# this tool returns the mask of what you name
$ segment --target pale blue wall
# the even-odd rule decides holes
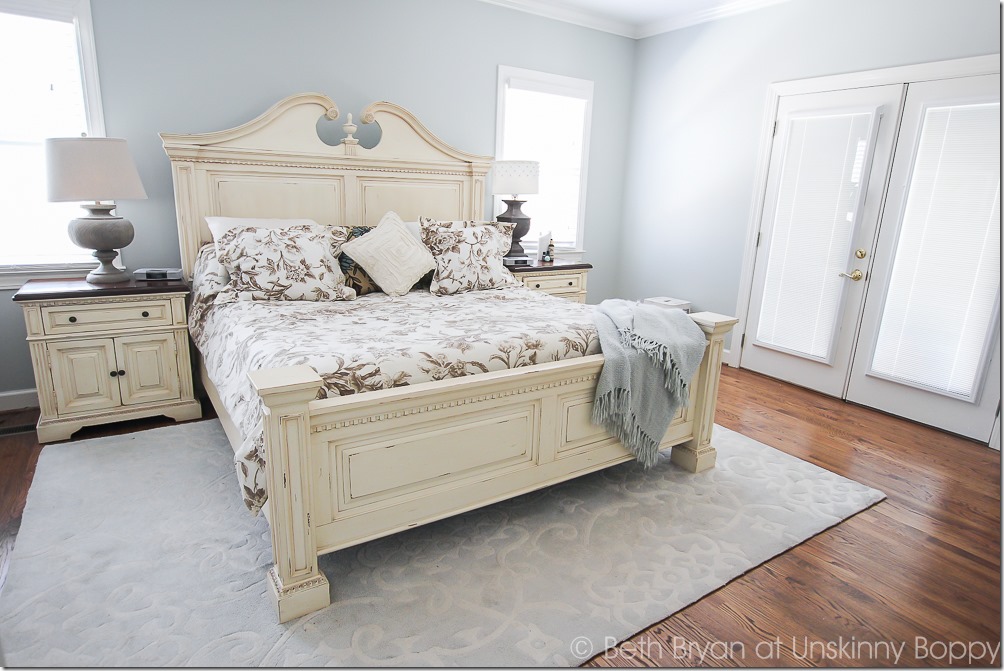
[[[284,96],[312,90],[330,95],[345,115],[379,99],[404,105],[445,141],[467,152],[494,155],[497,67],[502,64],[592,80],[595,84],[585,240],[587,259],[596,265],[589,278],[591,301],[613,296],[616,286],[623,175],[626,165],[626,121],[629,117],[635,40],[468,0],[91,0],[107,134],[127,138],[150,199],[122,203],[120,210],[136,227],[136,239],[123,253],[129,267],[180,265],[169,162],[161,147],[158,132],[201,132],[225,129],[250,120]],[[0,355],[10,365],[0,368],[0,391],[34,387],[20,309],[10,303],[11,292],[0,292]]]
[[[775,82],[994,53],[1000,50],[1000,10],[997,0],[795,0],[768,8],[638,41],[631,123],[629,164],[624,195],[623,237],[619,293],[630,298],[665,294],[693,301],[695,308],[733,315],[737,305],[741,266],[768,85]]]
[[[282,97],[307,90],[329,94],[344,112],[357,111],[373,100],[386,99],[409,108],[443,139],[464,151],[494,154],[497,64],[507,64],[595,81],[585,247],[596,268],[590,275],[590,299],[673,295],[692,300],[699,309],[734,312],[765,97],[770,82],[1000,52],[1000,20],[997,0],[798,0],[727,19],[637,41],[467,0],[91,0],[108,135],[128,138],[150,199],[124,203],[120,210],[137,225],[137,237],[124,253],[129,267],[179,265],[170,170],[156,133],[217,131],[251,119]],[[0,391],[34,386],[20,311],[9,300],[10,292],[0,292]]]

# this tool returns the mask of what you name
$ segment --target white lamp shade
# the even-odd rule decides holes
[[[539,168],[539,161],[523,161],[507,160],[494,162],[493,169],[493,194],[538,194]]]
[[[79,137],[75,138],[51,138],[45,140],[48,198],[49,202],[72,201],[100,201],[126,199],[146,199],[146,193],[124,139],[108,138]]]

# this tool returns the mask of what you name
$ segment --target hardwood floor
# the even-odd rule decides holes
[[[724,369],[716,422],[786,452],[886,492],[888,499],[764,564],[685,609],[587,662],[591,666],[888,666],[1001,665],[1001,487],[1000,454],[985,446],[745,371]],[[2,529],[15,532],[40,449],[33,433],[0,436],[0,547],[4,545]],[[139,430],[169,424],[169,420],[152,419],[82,430],[73,439]],[[34,423],[33,417],[0,415],[0,425]],[[0,555],[0,581],[7,564]]]
[[[786,452],[886,492],[888,499],[764,564],[685,609],[588,662],[593,666],[888,666],[1001,665],[1001,454],[977,443],[742,370],[723,370],[716,422]]]

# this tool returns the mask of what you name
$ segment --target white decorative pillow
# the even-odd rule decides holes
[[[309,219],[253,218],[214,216],[207,216],[205,219],[216,247],[217,256],[221,256],[223,252],[219,242],[225,233],[232,229],[248,227],[269,229],[282,228],[299,225],[317,225],[316,221]]]
[[[364,235],[344,243],[341,249],[363,268],[384,293],[393,296],[405,295],[427,273],[436,267],[436,262],[428,249],[411,234],[396,213],[388,211],[373,230]]]
[[[344,229],[334,229],[314,224],[275,228],[244,227],[232,229],[223,234],[218,243],[224,250],[218,259],[231,276],[226,288],[218,294],[215,303],[225,303],[240,300],[299,300],[314,301],[355,299],[356,292],[347,286],[337,260],[338,249],[347,235]]]
[[[515,224],[508,222],[486,222],[466,221],[440,222],[423,216],[420,220],[424,243],[432,252],[436,262],[436,268],[429,291],[438,295],[443,295],[516,286],[521,285],[503,264],[502,259],[510,247],[512,234]]]

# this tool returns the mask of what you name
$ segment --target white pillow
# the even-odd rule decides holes
[[[436,267],[436,262],[429,250],[412,235],[396,213],[388,211],[375,228],[367,234],[344,243],[340,248],[366,271],[383,292],[392,296],[401,296],[407,294],[418,280]]]
[[[227,231],[239,227],[250,227],[268,229],[285,228],[298,225],[317,225],[316,221],[309,219],[254,218],[214,216],[206,216],[205,220],[210,230],[216,249],[218,257],[223,255],[224,251],[220,245],[220,240]]]

